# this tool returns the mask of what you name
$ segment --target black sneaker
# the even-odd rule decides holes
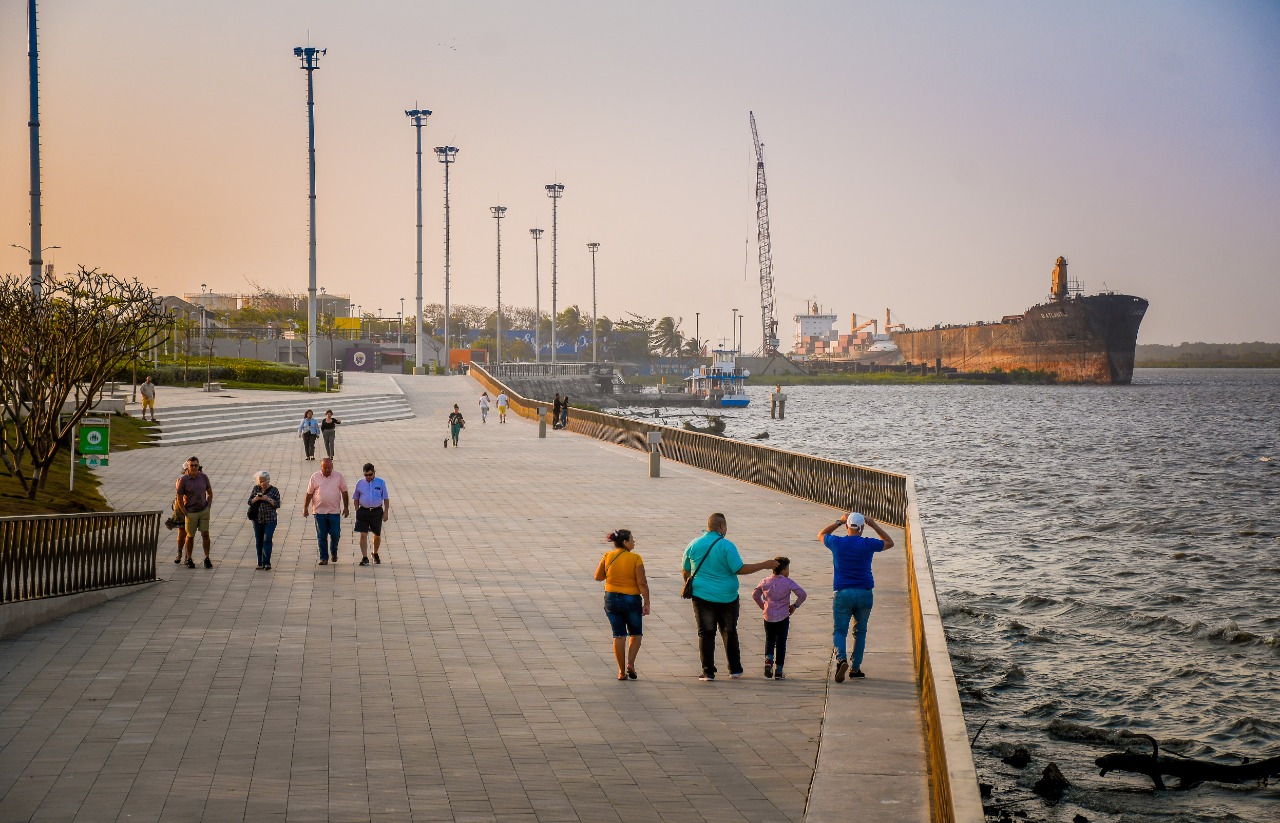
[[[188,558],[185,562],[186,568],[192,569],[196,568],[194,561]]]
[[[849,672],[849,677],[854,678],[864,678],[865,674],[858,668],[856,668]]]
[[[375,564],[380,564],[381,562],[378,552],[374,552],[372,556]]]
[[[698,681],[715,681],[715,673],[705,672],[698,677]]]
[[[183,556],[184,555],[180,554],[175,558],[174,563],[177,564],[181,564],[183,561]]]
[[[834,677],[835,682],[839,683],[844,681],[849,667],[848,661],[843,659],[838,661]]]
[[[369,566],[370,564],[368,557],[362,557],[362,558],[359,564],[361,566]]]
[[[785,678],[782,668],[777,668],[774,674],[774,680],[786,679]]]
[[[203,564],[206,569],[212,569],[213,565],[210,558],[206,556],[203,561]]]
[[[774,666],[772,661],[766,661],[764,668],[764,676],[770,679],[774,677]]]

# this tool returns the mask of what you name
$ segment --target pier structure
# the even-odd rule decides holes
[[[349,388],[375,396],[401,391],[416,416],[339,430],[336,465],[353,486],[366,460],[387,480],[393,504],[377,566],[363,567],[347,520],[337,564],[318,567],[313,524],[301,516],[301,492],[317,464],[304,462],[295,431],[117,453],[101,476],[108,501],[119,511],[165,510],[183,459],[197,453],[214,486],[212,571],[173,565],[172,532],[161,532],[157,584],[0,640],[0,818],[271,819],[738,821],[881,819],[981,823],[982,811],[909,477],[678,430],[662,431],[663,476],[648,477],[647,431],[656,427],[573,409],[568,430],[537,437],[536,401],[513,395],[510,424],[480,423],[476,402],[481,385],[496,395],[497,382],[475,366],[471,377],[411,378],[348,374]],[[749,594],[757,576],[743,579],[740,634],[747,676],[700,683],[691,606],[680,598],[680,555],[713,510],[727,514],[730,535],[749,562],[785,553],[811,600],[793,618],[785,682],[761,676],[763,633]],[[851,504],[892,525],[897,546],[876,560],[877,591],[862,681],[830,682],[831,560],[815,533]],[[609,530],[632,528],[654,594],[635,682],[617,682],[599,585],[591,578]],[[272,571],[257,571],[245,501],[259,469],[267,469],[283,496]],[[440,447],[453,402],[468,416],[459,449]],[[245,402],[203,394],[192,403]]]

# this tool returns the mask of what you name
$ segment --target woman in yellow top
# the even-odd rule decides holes
[[[614,652],[618,667],[617,680],[635,680],[638,676],[635,669],[635,662],[642,640],[642,616],[650,613],[650,595],[642,559],[634,550],[635,542],[631,532],[626,529],[618,529],[607,536],[615,547],[604,554],[594,574],[595,580],[604,582],[604,609],[612,628]]]

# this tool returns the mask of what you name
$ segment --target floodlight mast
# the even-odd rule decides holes
[[[501,221],[505,215],[507,208],[503,206],[491,206],[490,210],[495,220],[497,228],[496,240],[497,246],[497,303],[496,326],[496,364],[500,365],[502,361],[502,315],[501,286]]]
[[[307,74],[308,153],[310,183],[309,196],[309,268],[307,349],[309,378],[314,381],[317,377],[316,333],[317,313],[317,268],[316,235],[316,178],[313,73],[318,67],[319,60],[328,50],[308,47],[295,47],[293,53],[303,61],[301,67]]]
[[[551,335],[552,341],[551,358],[553,374],[557,355],[557,335],[556,331],[557,315],[557,211],[558,201],[563,194],[564,184],[554,183],[545,185],[546,190],[553,203],[553,217],[552,238],[553,248],[552,271],[552,294]]]
[[[535,363],[540,363],[540,285],[539,262],[539,241],[545,231],[540,228],[533,228],[529,230],[535,246],[535,324]]]
[[[450,209],[449,186],[449,171],[451,164],[455,162],[458,149],[452,146],[439,146],[434,149],[439,162],[443,164],[445,169],[444,182],[444,195],[445,241],[444,245],[445,259],[445,313],[444,322],[445,366],[446,372],[451,366],[450,327],[450,256],[451,252],[450,237]]]
[[[41,194],[39,150],[40,146],[38,104],[38,62],[36,0],[28,0],[29,68],[30,104],[29,129],[30,135],[31,228],[29,256],[31,289],[34,297],[39,298],[42,292],[42,281]]]
[[[596,285],[596,255],[600,246],[600,242],[589,242],[587,245],[592,257],[592,363],[597,363],[597,331],[598,327],[597,316],[597,304],[596,300],[597,296]]]
[[[423,313],[423,218],[422,195],[422,129],[427,123],[428,117],[433,113],[429,110],[416,108],[405,112],[415,129],[416,137],[417,179],[417,239],[416,293],[415,344],[415,373],[424,366]]]

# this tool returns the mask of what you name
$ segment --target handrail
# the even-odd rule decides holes
[[[108,512],[64,515],[41,515],[0,518],[0,605],[146,582],[156,579],[156,557],[161,512]]]
[[[571,407],[568,428],[577,433],[642,451],[648,450],[647,431],[662,431],[660,452],[664,457],[833,507],[858,510],[904,530],[914,659],[930,769],[931,819],[940,823],[983,823],[984,817],[973,759],[945,636],[913,482],[908,476],[847,463]],[[473,364],[469,373],[491,393],[506,392],[512,412],[536,421],[539,407],[550,408],[550,403],[528,399],[510,390],[480,366]]]

